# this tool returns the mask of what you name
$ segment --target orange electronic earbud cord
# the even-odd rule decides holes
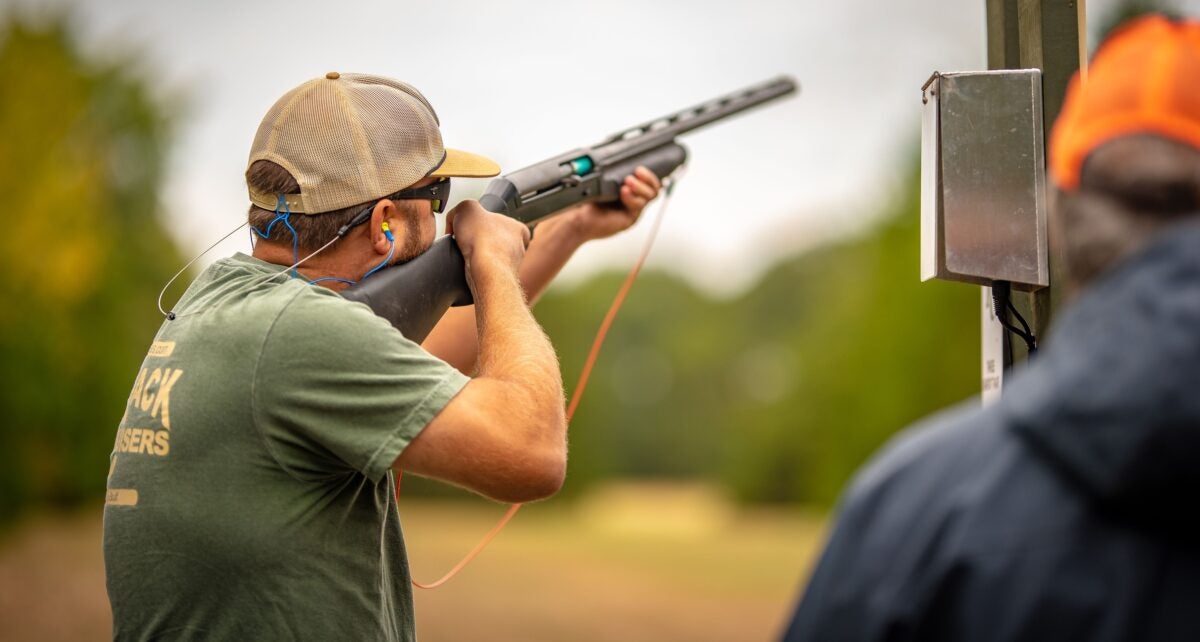
[[[639,257],[631,269],[614,299],[594,339],[588,356],[582,369],[572,397],[565,414],[568,426],[581,400],[604,340],[617,314],[642,268],[654,243],[666,211],[674,184],[673,180],[669,178],[664,181],[664,199]],[[456,575],[486,547],[520,509],[523,504],[517,503],[511,505],[505,514],[489,532],[453,567],[441,578],[431,583],[426,584],[413,580],[412,585],[424,589],[434,589],[444,584]],[[397,471],[396,492],[397,501],[399,500],[402,471]]]

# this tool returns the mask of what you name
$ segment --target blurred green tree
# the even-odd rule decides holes
[[[0,430],[0,522],[33,504],[69,505],[102,498],[113,436],[139,363],[160,320],[154,312],[154,297],[172,269],[180,264],[179,254],[159,220],[159,192],[171,127],[166,108],[128,64],[95,62],[82,55],[61,16],[36,27],[11,14],[0,30],[0,74],[9,79],[0,90],[0,131],[4,132],[4,150],[0,157],[0,193],[5,195],[6,230],[0,240],[0,346],[0,406],[4,415]]]
[[[873,226],[860,235],[782,260],[748,291],[730,301],[713,300],[667,272],[647,270],[636,285],[610,334],[570,432],[571,449],[566,494],[576,493],[608,477],[670,477],[718,481],[743,501],[833,504],[853,472],[896,431],[937,410],[978,394],[980,382],[980,290],[964,284],[919,281],[919,174],[914,153],[905,186]],[[595,332],[624,275],[610,272],[568,289],[551,289],[534,311],[558,348],[569,395]],[[1151,11],[1181,14],[1170,0],[1124,0],[1111,7],[1096,23],[1104,34],[1125,19]]]
[[[1094,32],[1098,33],[1098,37],[1090,43],[1091,54],[1095,52],[1095,48],[1117,27],[1127,21],[1146,14],[1155,13],[1160,13],[1176,19],[1186,16],[1188,12],[1184,11],[1182,4],[1179,0],[1123,0],[1110,6],[1096,18],[1088,21],[1097,26]]]
[[[639,280],[613,329],[571,431],[571,462],[566,492],[575,492],[608,476],[702,478],[721,483],[745,501],[831,504],[855,469],[893,433],[919,417],[979,392],[979,290],[966,285],[919,281],[919,185],[915,164],[898,204],[863,235],[785,259],[748,291],[730,302],[707,298],[673,276],[650,270]],[[568,291],[551,290],[535,310],[559,350],[568,386],[573,385],[595,330],[622,276],[610,273]]]
[[[934,411],[979,393],[980,289],[946,282],[919,283],[919,177],[914,157],[905,187],[893,206],[863,235],[782,260],[746,293],[732,301],[710,300],[668,274],[650,272],[636,285],[593,376],[593,384],[571,430],[571,461],[567,492],[577,491],[606,476],[665,476],[703,478],[721,482],[741,500],[761,502],[804,502],[829,506],[856,469],[897,430]],[[553,290],[535,310],[559,349],[569,386],[582,364],[590,339],[622,277],[611,273],[569,291]],[[1097,20],[1102,35],[1134,16],[1153,11],[1181,15],[1175,1],[1126,0],[1115,5]]]
[[[763,380],[775,387],[771,395],[747,394],[726,407],[723,480],[742,498],[764,501],[801,501],[830,506],[855,470],[896,431],[938,409],[978,394],[980,383],[980,289],[962,284],[919,281],[919,178],[913,162],[907,189],[873,229],[863,236],[804,255],[779,265],[736,306],[742,316],[737,325],[752,329],[745,338],[783,366],[749,365],[747,384]],[[787,372],[782,383],[768,380],[771,372]]]

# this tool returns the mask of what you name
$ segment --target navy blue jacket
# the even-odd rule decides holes
[[[1146,249],[1096,280],[1059,319],[1043,352],[1007,383],[1002,400],[984,409],[975,404],[951,410],[899,435],[858,475],[843,501],[834,531],[785,635],[786,641],[883,640],[957,641],[1076,640],[1200,640],[1200,223],[1175,224]]]

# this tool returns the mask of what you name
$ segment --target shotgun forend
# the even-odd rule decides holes
[[[617,132],[596,145],[567,152],[492,180],[479,203],[490,211],[508,215],[531,226],[569,207],[590,201],[609,202],[618,200],[621,184],[639,165],[646,166],[661,178],[669,175],[687,160],[687,150],[674,140],[677,136],[769,101],[794,93],[798,86],[790,77],[781,77],[737,91],[657,119]],[[413,260],[378,272],[375,276],[342,292],[343,297],[366,304],[410,339],[421,343],[449,306],[471,304],[472,297],[466,281],[462,257],[451,237],[437,240],[430,250]]]

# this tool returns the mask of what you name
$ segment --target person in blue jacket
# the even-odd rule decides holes
[[[785,640],[963,640],[1200,640],[1200,22],[1151,16],[1124,25],[1098,49],[1086,81],[1074,78],[1050,140],[1053,239],[1066,257],[1071,302],[1054,324],[1045,347],[1008,382],[1002,400],[985,408],[974,403],[950,410],[899,435],[858,475],[842,501],[832,535],[785,633]]]

